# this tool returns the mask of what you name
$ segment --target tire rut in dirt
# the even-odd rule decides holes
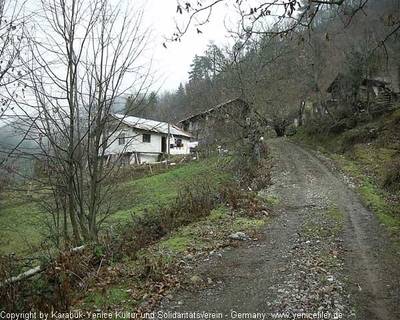
[[[246,242],[241,248],[231,248],[222,253],[222,257],[215,257],[196,266],[196,272],[214,279],[218,285],[200,290],[182,290],[174,294],[173,300],[162,307],[174,311],[214,311],[228,314],[232,310],[243,312],[261,312],[268,313],[288,310],[301,312],[302,308],[307,308],[308,301],[325,303],[321,310],[345,310],[344,319],[375,320],[400,319],[399,306],[399,290],[398,257],[394,257],[389,250],[390,242],[382,233],[382,228],[373,214],[364,207],[356,193],[345,184],[337,173],[328,168],[316,153],[304,149],[284,139],[276,139],[268,141],[274,150],[276,165],[272,177],[273,185],[263,192],[267,196],[275,196],[281,201],[277,208],[277,216],[267,223],[265,230],[265,239],[255,242]],[[337,267],[325,271],[324,276],[333,274],[338,278],[337,282],[325,285],[312,277],[302,263],[314,263],[313,253],[322,257],[332,251],[339,251],[340,260]],[[312,234],[308,237],[304,232],[310,224],[317,224],[316,230],[327,228],[332,221],[320,215],[320,211],[333,206],[337,206],[344,216],[344,231],[336,235],[330,234],[328,239]],[[307,296],[317,296],[314,291],[319,292],[319,301]],[[308,284],[317,288],[303,288]],[[304,303],[296,298],[302,299],[307,295]],[[330,292],[334,286],[337,292]],[[324,297],[324,289],[328,292]]]
[[[341,211],[345,214],[346,224],[344,239],[348,272],[352,283],[352,289],[358,309],[357,318],[362,319],[381,320],[400,319],[399,301],[399,280],[400,276],[398,271],[399,257],[390,251],[391,246],[390,239],[386,237],[378,220],[362,203],[357,194],[350,189],[310,152],[288,142],[282,141],[283,150],[291,150],[300,155],[299,159],[305,159],[314,166],[316,175],[320,175],[323,180],[329,180],[333,191],[332,197],[336,198]]]

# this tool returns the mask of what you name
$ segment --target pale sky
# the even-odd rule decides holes
[[[188,73],[195,54],[200,55],[204,54],[208,44],[212,41],[217,45],[221,47],[233,45],[234,41],[232,37],[226,29],[237,30],[238,18],[236,11],[232,4],[236,1],[224,1],[214,6],[210,18],[210,22],[202,26],[198,26],[198,21],[194,20],[191,26],[180,42],[176,42],[166,41],[165,37],[171,37],[176,30],[175,19],[182,29],[188,18],[188,14],[179,15],[176,11],[177,5],[177,0],[138,0],[131,2],[133,0],[121,0],[132,5],[139,10],[142,6],[144,12],[142,29],[150,28],[151,32],[149,44],[140,59],[143,59],[143,63],[146,67],[148,61],[152,61],[151,71],[154,77],[153,83],[151,87],[151,91],[158,91],[162,92],[166,90],[173,92],[176,91],[180,83],[184,83],[188,81]],[[27,0],[27,4],[26,8],[28,12],[35,12],[40,11],[40,4],[35,0]],[[131,80],[127,79],[125,88],[130,88],[133,93],[136,88],[128,86]],[[205,12],[199,19],[206,17],[209,12]],[[197,27],[203,32],[200,34],[196,32]],[[254,3],[261,0],[249,0],[249,2]],[[167,48],[162,47],[165,41]],[[36,36],[41,37],[40,31]],[[142,65],[142,61],[138,61],[139,65]]]
[[[150,22],[154,39],[152,43],[154,49],[153,56],[153,67],[160,79],[155,85],[155,87],[162,87],[162,90],[166,90],[175,91],[178,87],[180,82],[185,83],[188,79],[188,72],[195,54],[202,55],[211,41],[220,46],[228,44],[232,44],[232,39],[230,39],[225,27],[224,21],[228,24],[233,24],[225,17],[228,10],[225,4],[220,4],[213,9],[213,13],[209,23],[198,28],[204,33],[198,34],[194,25],[190,29],[188,33],[183,37],[181,42],[166,42],[167,50],[163,46],[164,39],[163,36],[170,37],[175,30],[174,16],[180,24],[187,15],[180,15],[176,14],[176,0],[147,0],[145,7],[145,14],[144,19],[146,23]]]
[[[183,37],[181,42],[174,42],[166,41],[165,37],[170,37],[176,31],[175,18],[178,24],[183,24],[188,15],[178,15],[176,12],[177,4],[177,0],[137,0],[132,3],[131,0],[122,0],[134,5],[134,10],[138,10],[142,7],[144,11],[142,31],[148,27],[151,31],[149,43],[141,58],[147,64],[148,60],[152,60],[152,64],[151,71],[154,76],[154,82],[150,90],[159,91],[175,91],[181,82],[184,83],[188,81],[188,72],[195,54],[202,55],[206,49],[210,41],[214,41],[217,45],[222,46],[232,42],[229,38],[224,25],[228,7],[223,3],[213,8],[212,16],[209,23],[203,26],[199,27],[203,33],[199,35],[196,31],[196,20],[192,25],[187,34]],[[38,12],[41,10],[40,5],[36,0],[27,0],[25,12]],[[39,29],[36,35],[40,38],[42,36]],[[162,47],[165,41],[167,48]],[[126,83],[130,83],[129,78]],[[135,92],[135,87],[131,89]]]
[[[156,82],[154,88],[161,88],[161,91],[166,90],[175,91],[178,87],[180,82],[184,83],[188,81],[188,72],[193,59],[195,55],[202,55],[211,41],[221,47],[226,45],[231,46],[234,44],[234,39],[227,29],[235,31],[241,29],[239,22],[239,15],[235,6],[236,1],[224,1],[214,6],[208,23],[199,27],[203,34],[198,34],[196,30],[196,21],[194,21],[188,33],[183,36],[181,42],[170,42],[166,43],[167,49],[162,46],[164,40],[163,36],[171,36],[176,29],[174,20],[175,18],[181,28],[184,24],[185,18],[188,19],[188,14],[181,15],[176,12],[177,4],[177,0],[141,0],[145,2],[145,12],[144,20],[153,30],[154,39],[152,42],[154,51],[150,50],[153,54],[153,69],[160,78],[160,81]],[[258,0],[247,0],[241,9],[246,11],[250,7],[255,7],[264,1]],[[275,21],[274,17],[263,19],[271,23]],[[277,14],[280,10],[276,5],[273,14]],[[203,14],[203,18],[208,16],[208,11]]]

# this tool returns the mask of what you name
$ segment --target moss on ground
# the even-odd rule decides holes
[[[212,211],[208,218],[210,220],[216,220],[226,218],[229,213],[230,212],[228,208],[223,206],[220,206],[218,207]]]
[[[277,197],[269,195],[266,197],[266,201],[271,204],[274,205],[276,205],[280,203],[280,201]]]
[[[334,220],[336,222],[341,224],[344,220],[344,218],[343,214],[337,206],[331,206],[331,207],[327,209],[322,211],[321,213],[328,216]]]
[[[240,231],[251,231],[255,229],[256,230],[263,227],[265,223],[265,219],[258,219],[243,217],[237,217],[228,228],[233,232]]]
[[[185,251],[189,247],[194,247],[198,241],[193,235],[192,237],[186,236],[188,237],[180,236],[174,236],[162,242],[160,245],[171,251],[177,252],[181,252]]]
[[[89,312],[95,312],[95,310],[100,308],[104,312],[104,310],[113,310],[114,315],[116,310],[122,309],[129,310],[128,308],[133,308],[138,307],[138,302],[132,299],[129,294],[132,290],[127,287],[122,286],[118,285],[108,285],[108,286],[91,292],[87,295],[81,303],[81,307],[85,310],[89,310]]]

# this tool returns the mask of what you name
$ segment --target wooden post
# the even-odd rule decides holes
[[[168,120],[168,131],[167,146],[167,166],[168,168],[168,164],[170,160],[170,124]]]

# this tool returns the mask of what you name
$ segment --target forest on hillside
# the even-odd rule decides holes
[[[294,29],[284,24],[264,25],[261,29],[241,30],[233,32],[236,40],[233,46],[223,46],[211,42],[204,54],[194,56],[188,76],[188,81],[180,84],[174,92],[152,92],[143,98],[139,114],[148,118],[173,121],[177,121],[215,106],[236,97],[245,98],[276,130],[285,131],[298,115],[305,101],[310,101],[321,108],[331,97],[326,91],[339,73],[346,77],[347,94],[349,97],[341,107],[350,113],[355,111],[358,101],[357,92],[364,79],[379,79],[386,82],[392,91],[399,92],[400,78],[400,43],[398,23],[400,8],[398,1],[381,1],[377,0],[363,1],[345,1],[340,7],[334,4],[321,6],[318,1],[302,1],[303,10],[308,12],[306,19]],[[137,96],[131,96],[127,104],[129,108],[138,103]],[[332,122],[338,121],[339,116],[333,117]],[[133,113],[138,114],[137,107]]]

